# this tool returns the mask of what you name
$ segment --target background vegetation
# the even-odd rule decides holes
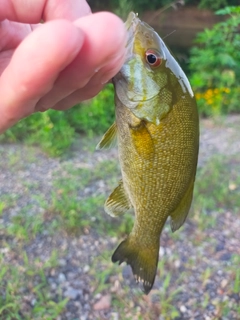
[[[178,3],[184,3],[187,5],[196,6],[200,8],[205,9],[216,10],[224,7],[229,5],[233,6],[239,4],[238,0],[184,0],[179,0],[175,1],[169,0],[154,0],[150,1],[146,0],[130,0],[126,2],[130,4],[133,9],[138,12],[141,12],[145,10],[156,10],[162,7],[173,4],[173,2]],[[104,9],[109,8],[113,11],[118,10],[120,5],[120,1],[114,0],[90,0],[88,1],[93,10]]]
[[[193,47],[190,52],[190,79],[198,101],[199,110],[202,115],[217,115],[240,111],[239,96],[240,98],[240,7],[227,7],[216,12],[216,14],[229,16],[224,22],[217,23],[212,29],[208,29],[198,34],[195,42],[197,46]]]

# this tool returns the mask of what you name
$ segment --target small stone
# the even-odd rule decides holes
[[[111,292],[118,292],[120,288],[120,283],[118,279],[116,281],[115,279],[113,286],[111,288]]]
[[[82,306],[81,307],[81,302],[79,301],[75,301],[74,304],[77,308],[81,308]]]
[[[160,248],[159,253],[160,257],[164,256],[165,252],[165,250],[161,245]]]
[[[104,295],[106,296],[102,296],[98,302],[94,304],[93,309],[96,310],[102,310],[109,309],[111,305],[111,296],[109,295]]]
[[[181,305],[180,307],[180,311],[183,313],[186,313],[187,311],[187,309],[185,305]]]
[[[70,299],[75,300],[79,295],[79,290],[77,290],[71,287],[68,287],[66,291],[64,292],[64,296]]]
[[[85,265],[83,269],[83,272],[86,273],[90,270],[90,269],[89,265]]]
[[[221,288],[225,288],[227,286],[228,282],[226,279],[223,279],[221,282]]]
[[[57,289],[57,284],[53,282],[53,283],[50,284],[51,290],[54,291]]]
[[[5,254],[9,252],[9,248],[5,247],[5,248],[0,249],[0,253],[1,253]]]
[[[99,293],[95,295],[95,299],[98,300],[102,297],[101,293]]]
[[[63,267],[67,265],[67,261],[64,259],[59,259],[58,262],[59,266],[62,266]]]
[[[181,261],[179,260],[177,260],[174,262],[175,268],[179,268],[181,264]]]
[[[35,298],[31,300],[31,305],[34,306],[36,304],[37,300]]]
[[[130,266],[129,265],[125,265],[122,270],[122,275],[124,279],[131,279],[132,277],[132,270]]]
[[[59,283],[62,283],[66,281],[66,276],[62,273],[61,273],[58,275],[58,279]]]
[[[224,261],[228,261],[231,260],[232,256],[232,254],[228,252],[225,253],[220,256],[220,260]]]
[[[70,281],[75,279],[76,275],[76,274],[72,272],[68,272],[67,275],[67,279]]]
[[[225,245],[224,242],[219,242],[216,246],[215,251],[216,249],[216,252],[224,250]]]
[[[53,278],[56,274],[56,269],[52,268],[54,269],[51,269],[50,274]]]
[[[119,320],[119,316],[118,313],[114,312],[111,313],[112,318],[110,319],[115,320]]]

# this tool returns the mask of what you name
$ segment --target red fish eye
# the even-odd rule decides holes
[[[150,49],[146,51],[145,55],[147,63],[152,67],[156,67],[160,65],[162,61],[162,60],[157,52],[154,50],[153,50]]]

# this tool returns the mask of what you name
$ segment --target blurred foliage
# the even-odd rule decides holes
[[[114,92],[113,87],[110,83],[94,98],[86,102],[80,104],[66,111],[65,116],[67,120],[71,127],[75,129],[77,132],[89,134],[103,134],[110,126],[114,121],[115,112],[114,101]]]
[[[146,0],[125,0],[121,1],[115,0],[88,0],[89,3],[92,9],[96,11],[99,10],[108,10],[113,11],[120,15],[121,17],[126,18],[126,14],[131,10],[141,13],[142,11],[151,10],[157,10],[165,6],[172,5],[174,8],[177,3],[181,4],[185,3],[188,6],[196,6],[202,9],[216,10],[222,8],[226,6],[234,6],[239,4],[239,0],[184,0],[179,0],[175,1],[171,0],[154,0],[150,1]]]
[[[58,156],[64,153],[66,149],[70,147],[76,136],[76,133],[85,133],[89,135],[96,134],[103,134],[114,121],[114,92],[110,85],[109,85],[97,95],[98,96],[89,101],[80,104],[64,112],[53,110],[49,110],[43,113],[36,113],[22,120],[3,134],[0,137],[0,141],[7,142],[12,142],[23,141],[31,145],[38,144],[45,151],[52,156]]]
[[[197,47],[193,47],[190,52],[190,70],[192,73],[190,80],[195,92],[200,112],[205,115],[214,115],[240,111],[239,99],[240,93],[240,35],[239,31],[240,25],[240,6],[236,7],[227,7],[215,13],[223,15],[229,14],[229,18],[223,22],[218,23],[211,29],[206,29],[198,34],[196,39]]]
[[[202,9],[206,9],[215,10],[226,7],[227,6],[234,6],[239,4],[239,1],[233,0],[232,1],[226,0],[201,0],[198,7]],[[189,5],[192,1],[188,1]]]
[[[8,130],[2,135],[0,137],[0,141],[8,142],[12,142],[23,141],[29,144],[37,144],[41,146],[46,152],[53,156],[57,156],[61,154],[72,144],[74,135],[74,130],[69,124],[63,112],[52,110],[42,113],[36,113],[22,120],[14,126]]]

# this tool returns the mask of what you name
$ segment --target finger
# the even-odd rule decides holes
[[[45,110],[55,105],[61,100],[72,93],[81,88],[89,87],[88,90],[88,95],[92,96],[91,93],[91,87],[98,86],[99,90],[103,87],[103,85],[117,73],[121,67],[124,61],[126,37],[124,24],[119,18],[112,14],[108,13],[100,13],[79,19],[76,23],[77,27],[85,32],[85,40],[80,52],[75,59],[66,69],[62,71],[52,90],[38,102],[37,110]],[[89,85],[87,83],[93,78]],[[94,95],[97,91],[93,89]],[[82,100],[80,95],[80,100]]]
[[[10,0],[1,0],[0,21],[7,19],[9,20],[21,22],[26,23],[37,23],[42,20],[46,21],[56,19],[67,19],[73,21],[80,17],[91,13],[90,7],[85,0],[40,0],[36,1],[16,0],[8,1]]]
[[[89,99],[95,96],[103,89],[104,85],[100,84],[97,85],[91,88],[84,89],[80,89],[68,96],[64,99],[60,101],[54,106],[53,105],[53,109],[58,110],[65,110],[70,108],[77,104],[81,101],[84,101]],[[40,110],[43,111],[45,110]]]
[[[19,45],[24,38],[32,32],[32,30],[31,25],[22,23],[14,22],[7,20],[5,20],[1,22],[0,33],[0,40],[1,38],[0,45],[0,52],[8,50],[15,48]]]
[[[96,80],[96,77],[93,77],[85,87],[77,90],[75,91],[71,94],[67,96],[63,99],[59,101],[53,106],[52,105],[52,109],[59,110],[64,110],[68,109],[72,107],[80,102],[91,99],[95,96],[104,88],[106,84],[103,84]],[[44,107],[38,111],[45,111]]]
[[[71,23],[64,20],[59,20],[46,23],[37,29],[22,42],[16,50],[9,64],[0,77],[0,115],[0,128],[5,128],[11,125],[21,118],[33,112],[36,104],[40,97],[48,92],[52,87],[61,70],[63,70],[68,64],[72,62],[78,53],[84,41],[84,34]]]
[[[104,87],[106,84],[105,82],[103,83],[99,81],[102,77],[101,75],[97,74],[93,76],[86,86],[75,91],[71,94],[67,96],[63,99],[57,102],[52,108],[58,110],[64,110],[68,109],[77,104],[80,102],[90,99],[97,95]],[[43,107],[39,109],[39,111],[43,111],[47,110]],[[112,67],[114,71],[114,66],[110,66],[110,68]],[[106,74],[109,74],[107,73],[111,71],[106,71]],[[118,72],[114,72],[114,76],[116,73]],[[104,74],[104,79],[106,76],[106,75],[105,76]]]

